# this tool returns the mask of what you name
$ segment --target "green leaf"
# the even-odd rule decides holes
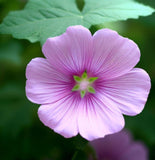
[[[78,10],[74,1],[72,0],[56,0],[58,1],[52,0],[30,0],[26,6],[24,10],[12,12],[11,11],[0,26],[0,33],[12,34],[15,38],[23,39],[27,39],[31,41],[32,42],[41,41],[42,43],[49,37],[56,36],[63,33],[68,26],[73,25],[80,24],[82,23],[81,14],[79,10]]]
[[[99,1],[91,0],[85,0],[86,4],[87,4],[84,8],[83,12],[85,16],[84,15],[84,19],[88,24],[92,23],[94,25],[101,24],[103,24],[107,22],[117,21],[121,20],[125,20],[129,18],[137,18],[140,16],[146,16],[152,14],[155,10],[150,7],[144,5],[139,3],[132,0],[97,0]]]
[[[14,38],[23,39],[27,39],[32,42],[41,41],[39,42],[44,43],[47,38],[57,36],[61,34],[65,31],[68,26],[77,25],[82,25],[88,28],[92,25],[103,24],[107,22],[122,20],[125,20],[129,18],[137,18],[140,16],[146,16],[151,14],[155,10],[150,7],[141,4],[132,0],[101,0],[95,1],[97,0],[85,0],[85,4],[83,9],[81,12],[77,7],[76,2],[73,0],[29,0],[24,10],[11,12],[8,15],[0,26],[0,33],[8,34],[12,34]]]

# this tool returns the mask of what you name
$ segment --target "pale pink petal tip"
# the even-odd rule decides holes
[[[132,116],[138,114],[142,111],[147,100],[151,85],[149,75],[143,70],[138,68],[134,68],[140,58],[140,51],[137,45],[133,41],[121,36],[116,32],[109,29],[103,29],[98,31],[92,36],[90,31],[86,28],[82,26],[72,26],[67,28],[66,32],[59,36],[47,39],[47,40],[43,46],[42,50],[46,58],[35,58],[27,65],[26,72],[26,95],[30,101],[41,105],[38,111],[39,118],[45,125],[67,138],[75,136],[79,133],[83,137],[88,140],[91,140],[103,137],[108,134],[112,134],[120,131],[125,125],[123,114]],[[75,80],[75,76],[80,77],[80,81]],[[85,72],[88,75],[84,78],[82,76]],[[80,84],[84,84],[86,85],[83,89]],[[77,85],[77,91],[72,89]],[[90,78],[97,78],[91,82]],[[82,92],[85,94],[82,96]]]

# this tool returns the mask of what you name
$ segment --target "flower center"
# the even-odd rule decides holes
[[[88,81],[84,79],[84,80],[81,81],[79,85],[80,85],[80,88],[78,89],[82,90],[86,90],[89,84],[89,81]]]
[[[75,86],[72,88],[72,91],[80,91],[81,98],[83,98],[87,92],[94,93],[95,93],[95,90],[92,86],[92,84],[99,78],[97,77],[92,77],[88,78],[86,70],[82,75],[81,77],[77,76],[73,76],[73,77],[76,82]]]

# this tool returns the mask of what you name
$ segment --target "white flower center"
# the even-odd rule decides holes
[[[88,80],[85,79],[81,81],[80,84],[80,90],[87,90],[87,89],[89,85],[90,84]]]

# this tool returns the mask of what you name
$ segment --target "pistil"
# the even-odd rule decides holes
[[[76,85],[72,88],[72,91],[80,91],[81,98],[83,98],[86,94],[87,92],[95,94],[95,90],[92,85],[98,78],[99,77],[92,77],[88,78],[87,72],[85,71],[82,75],[81,77],[77,76],[73,76],[74,80],[76,81]]]

